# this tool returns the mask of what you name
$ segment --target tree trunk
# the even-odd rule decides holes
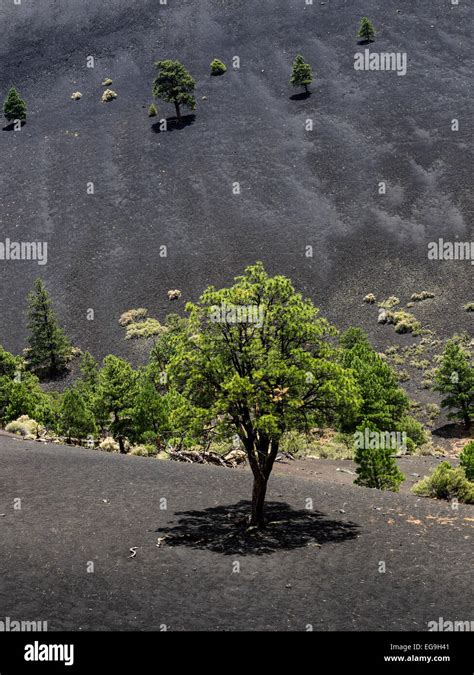
[[[252,495],[252,511],[250,521],[250,525],[261,529],[265,527],[264,510],[264,505],[268,480],[267,478],[254,476],[253,490]]]
[[[176,102],[175,103],[176,114],[178,122],[179,123],[181,123],[182,119],[181,117],[180,104]]]
[[[116,439],[118,440],[119,448],[121,454],[126,454],[125,446],[124,441],[124,437],[122,436],[120,436]]]
[[[250,521],[250,525],[262,530],[265,526],[264,507],[268,481],[278,450],[279,445],[278,441],[266,439],[257,443],[255,448],[258,461],[253,454],[253,449],[248,453],[249,457],[249,462],[253,471],[254,479],[252,497],[252,511]]]
[[[308,93],[308,86],[306,85],[304,85],[305,89],[305,92]]]

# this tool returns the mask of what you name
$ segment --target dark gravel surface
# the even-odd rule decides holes
[[[14,83],[28,103],[29,117],[21,132],[1,131],[0,239],[49,242],[48,265],[41,267],[32,262],[0,262],[1,344],[15,352],[25,347],[24,299],[37,274],[43,276],[54,297],[59,316],[76,343],[101,357],[109,352],[132,354],[132,345],[125,343],[116,319],[126,308],[144,306],[161,319],[169,309],[166,293],[169,288],[183,289],[183,299],[173,309],[196,297],[208,283],[225,284],[247,264],[262,258],[270,271],[286,273],[342,327],[350,323],[366,326],[375,340],[384,344],[394,328],[376,326],[376,311],[360,301],[370,291],[381,297],[396,293],[404,303],[414,291],[431,290],[437,297],[414,309],[423,322],[446,335],[462,329],[472,330],[472,316],[461,309],[472,297],[473,267],[467,262],[428,262],[427,243],[438,238],[472,240],[472,203],[467,196],[472,163],[469,108],[471,18],[469,2],[453,6],[446,0],[367,0],[362,4],[340,0],[306,6],[303,0],[169,0],[165,7],[154,0],[38,0],[19,4],[1,2],[0,97]],[[198,110],[187,126],[161,134],[148,114],[155,59],[179,58],[197,79]],[[407,52],[408,72],[403,78],[392,72],[355,72],[353,55],[362,48],[354,38],[361,15],[368,14],[379,31],[372,50]],[[300,50],[316,73],[311,98],[294,101],[288,81],[293,57]],[[100,104],[102,79],[109,76],[119,97],[111,104]],[[209,62],[218,56],[230,67],[224,77],[210,78]],[[172,107],[159,103],[160,117],[174,115]],[[387,195],[377,195],[378,181],[387,181]],[[241,196],[232,196],[233,182],[241,182]],[[87,181],[94,181],[95,195],[86,195]],[[69,99],[76,89],[84,95],[78,103]],[[305,258],[305,246],[314,246],[314,258]],[[450,123],[456,116],[461,130],[452,133]],[[168,258],[159,258],[160,245],[168,246]],[[88,55],[95,57],[95,69],[85,67]],[[95,321],[86,320],[87,308],[95,309]],[[240,70],[232,69],[233,56],[240,56]],[[314,131],[305,131],[306,119],[313,119]]]
[[[174,463],[1,438],[0,446],[0,615],[22,620],[47,620],[49,630],[158,630],[165,625],[171,630],[305,630],[309,623],[317,630],[427,630],[427,621],[472,619],[472,578],[469,571],[472,552],[473,507],[460,505],[456,512],[446,503],[290,476],[273,476],[268,497],[272,523],[265,538],[244,535],[240,521],[246,508],[251,485],[250,472]],[[12,509],[16,498],[21,499],[21,510]],[[131,547],[137,547],[135,558],[129,558]],[[158,537],[166,537],[160,548],[156,546]],[[379,572],[381,560],[385,562],[386,573]],[[305,509],[312,498],[314,511]],[[89,563],[94,562],[94,572],[87,572]]]

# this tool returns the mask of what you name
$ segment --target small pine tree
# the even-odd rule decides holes
[[[470,428],[471,421],[474,416],[474,370],[470,362],[470,355],[466,352],[455,341],[451,340],[447,344],[440,365],[435,374],[435,390],[446,395],[441,403],[442,407],[447,408],[453,412],[448,413],[448,419],[463,420],[466,428]]]
[[[360,22],[360,25],[358,33],[358,37],[362,39],[363,41],[368,42],[372,41],[375,35],[375,30],[373,25],[371,21],[367,17],[363,17]]]
[[[5,100],[3,110],[5,118],[9,121],[13,121],[18,120],[22,121],[26,120],[26,103],[20,96],[15,87],[11,87]]]
[[[81,381],[88,387],[92,389],[96,386],[98,381],[99,367],[97,362],[94,358],[90,353],[91,352],[86,351],[82,356],[80,366],[81,377]]]
[[[83,397],[78,389],[72,388],[66,391],[61,404],[59,425],[61,431],[67,438],[69,442],[74,438],[83,438],[96,432],[96,428],[93,415],[87,407]]]
[[[129,363],[110,354],[104,360],[103,366],[99,373],[99,377],[96,394],[96,404],[97,417],[101,420],[108,419],[108,428],[119,445],[121,453],[125,453],[125,439],[135,433],[134,411],[137,391],[137,375]]]
[[[173,60],[163,60],[155,63],[158,73],[153,84],[153,95],[157,98],[174,104],[178,121],[181,122],[181,106],[184,105],[192,110],[196,109],[196,100],[193,94],[195,87],[195,81],[185,67],[179,61]]]
[[[395,459],[390,448],[384,447],[373,448],[371,447],[362,447],[363,444],[355,449],[355,461],[358,465],[356,471],[357,477],[354,482],[358,485],[366,487],[398,492],[400,484],[406,479],[398,467]],[[366,427],[372,427],[368,424],[362,425],[359,429],[363,434]]]
[[[226,66],[223,62],[218,59],[214,59],[211,63],[210,65],[211,69],[211,75],[216,76],[222,75],[223,74],[227,71],[227,67]]]
[[[313,79],[312,68],[304,59],[301,55],[297,55],[293,63],[291,76],[290,80],[290,84],[294,86],[304,86],[307,93],[308,93],[308,85],[312,83]]]
[[[53,376],[64,370],[71,356],[71,344],[58,323],[46,287],[41,279],[37,279],[28,297],[28,327],[30,331],[28,358],[29,368],[46,376]]]
[[[469,481],[474,481],[474,441],[470,441],[464,448],[460,456],[460,463],[464,470],[466,476]]]
[[[151,117],[153,117],[157,116],[158,112],[157,107],[153,102],[149,107],[148,111],[148,115]]]

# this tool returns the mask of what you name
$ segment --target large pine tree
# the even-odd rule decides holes
[[[55,376],[65,369],[71,354],[71,344],[59,325],[51,303],[50,297],[42,280],[37,279],[28,297],[28,327],[30,331],[28,357],[29,368],[44,376]]]

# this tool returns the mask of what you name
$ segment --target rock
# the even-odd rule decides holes
[[[73,92],[70,98],[73,100],[78,100],[82,98],[82,93],[78,91],[74,92]]]

